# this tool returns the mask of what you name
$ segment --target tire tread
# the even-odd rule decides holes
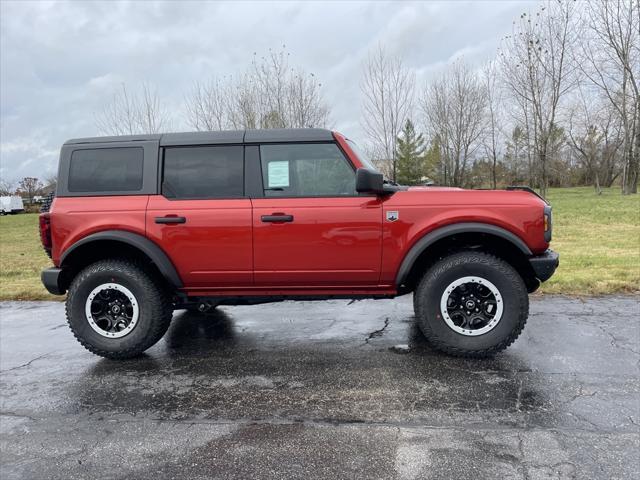
[[[65,310],[68,324],[74,336],[82,346],[94,354],[111,359],[128,359],[139,355],[159,341],[166,332],[172,319],[172,307],[162,286],[153,275],[148,272],[137,262],[121,259],[105,259],[89,265],[76,276],[71,284],[65,305]],[[132,276],[137,277],[135,281],[141,289],[146,290],[146,294],[150,300],[148,307],[154,320],[151,325],[151,331],[137,343],[126,349],[116,352],[101,349],[84,340],[76,331],[70,319],[70,306],[73,302],[77,286],[83,282],[92,274],[102,271],[110,271],[115,269],[120,270],[127,270]]]
[[[501,259],[488,253],[473,251],[463,251],[450,255],[435,263],[423,276],[414,293],[414,307],[417,316],[424,317],[426,284],[434,278],[443,274],[452,267],[468,264],[472,261],[476,264],[484,264],[493,268],[498,268],[515,285],[521,286],[516,289],[521,297],[519,302],[518,322],[507,337],[494,346],[485,349],[471,350],[460,348],[446,343],[436,336],[428,322],[418,321],[419,326],[430,345],[439,350],[454,356],[469,358],[488,358],[505,349],[519,337],[527,321],[529,306],[528,294],[522,280],[517,271]]]

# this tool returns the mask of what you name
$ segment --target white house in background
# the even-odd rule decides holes
[[[0,214],[4,215],[7,214],[12,214],[19,213],[24,211],[24,206],[22,198],[19,196],[0,196]]]

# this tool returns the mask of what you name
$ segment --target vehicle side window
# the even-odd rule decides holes
[[[144,152],[142,148],[136,147],[125,147],[121,148],[78,149],[72,152],[69,171],[68,188],[69,192],[115,192],[136,191],[142,189],[143,177],[143,166]]]
[[[284,144],[262,145],[260,149],[264,194],[268,197],[282,196],[287,197],[340,196],[355,196],[355,173],[337,146],[333,144],[325,144]]]
[[[202,147],[173,147],[164,149],[164,172],[162,190],[164,197],[182,199],[205,199],[242,197],[244,193],[244,177],[243,146],[204,146]]]

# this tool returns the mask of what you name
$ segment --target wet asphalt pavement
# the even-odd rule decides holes
[[[640,297],[572,299],[564,297],[532,297],[531,316],[522,336],[505,352],[490,360],[466,360],[447,357],[431,350],[415,329],[410,296],[390,301],[287,303],[242,307],[222,307],[211,317],[177,311],[167,336],[140,359],[121,362],[105,360],[88,353],[76,342],[66,325],[63,304],[46,302],[0,303],[1,479],[117,479],[212,478],[401,478],[526,478],[640,478]]]

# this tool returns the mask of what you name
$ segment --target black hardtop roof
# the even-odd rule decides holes
[[[298,129],[287,129],[239,130],[173,133],[93,137],[80,138],[67,140],[64,145],[110,143],[145,141],[159,141],[161,146],[197,145],[210,144],[257,143],[297,142],[318,141],[333,141],[333,136],[331,130],[316,128],[300,128]]]

